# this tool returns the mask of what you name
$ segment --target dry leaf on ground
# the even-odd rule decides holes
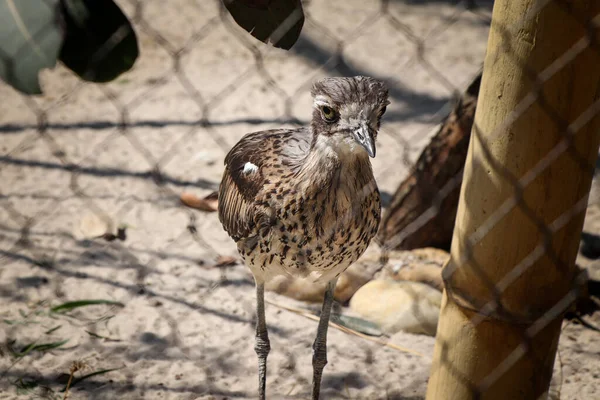
[[[180,201],[185,205],[189,207],[197,209],[202,211],[211,212],[217,211],[218,207],[218,194],[216,191],[211,193],[203,198],[201,198],[191,193],[184,192],[180,196]]]
[[[218,256],[216,260],[215,267],[224,267],[233,266],[237,264],[239,260],[235,257],[231,256]]]

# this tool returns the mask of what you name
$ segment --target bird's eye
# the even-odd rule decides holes
[[[336,113],[333,109],[327,106],[323,106],[321,109],[324,119],[329,122],[333,122],[337,119],[337,115]]]

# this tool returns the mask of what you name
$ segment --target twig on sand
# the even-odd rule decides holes
[[[369,336],[333,322],[329,321],[329,325],[337,329],[346,333],[351,334],[370,341],[375,343],[389,347],[396,350],[420,356],[421,357],[426,358],[425,355],[417,351],[413,350],[387,342],[387,341]],[[270,304],[278,308],[292,312],[300,315],[315,321],[319,321],[319,318],[308,311],[291,307],[285,306],[281,304],[270,301],[265,299],[265,302]]]

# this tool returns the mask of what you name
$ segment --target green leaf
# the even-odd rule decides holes
[[[118,367],[120,368],[105,369],[96,371],[82,376],[73,380],[70,386],[70,388],[74,387],[76,384],[84,380],[94,376],[104,374],[124,368],[125,367]],[[59,392],[65,392],[67,387],[66,386]]]
[[[348,328],[361,333],[372,336],[382,336],[383,334],[380,329],[377,325],[369,321],[365,320],[361,318],[353,317],[345,315],[331,315],[331,321]]]
[[[37,388],[39,384],[36,381],[32,380],[28,380],[20,378],[17,379],[17,380],[13,382],[13,384],[16,388],[17,395],[22,395],[29,394],[33,392],[33,390]]]
[[[248,32],[257,39],[265,43],[269,42],[275,47],[289,50],[296,42],[301,32],[304,22],[304,17],[301,0],[223,0],[225,6],[230,13],[237,24]]]
[[[23,347],[21,351],[14,353],[15,357],[23,357],[30,353],[34,351],[45,352],[62,346],[68,342],[68,339],[56,342],[38,344],[34,343],[29,344]]]
[[[107,82],[112,80],[132,68],[139,54],[137,39],[136,35],[130,22],[117,5],[111,0],[100,1],[94,0],[61,0],[61,8],[63,12],[66,26],[66,35],[60,54],[60,60],[84,80],[95,82]]]
[[[103,336],[93,332],[86,330],[85,332],[92,337],[99,339],[102,339],[107,341],[118,342],[122,340],[118,339],[113,339],[109,337]]]
[[[68,302],[62,304],[51,308],[51,312],[57,313],[62,312],[70,311],[77,308],[93,305],[115,305],[120,307],[124,307],[124,304],[120,302],[109,300],[105,300],[99,299],[101,300],[84,300]]]
[[[30,320],[26,319],[20,320],[12,320],[4,319],[3,322],[9,325],[31,325],[40,324],[40,322],[38,321]]]
[[[42,94],[37,73],[42,69],[55,67],[63,37],[63,31],[59,24],[60,16],[58,5],[58,0],[0,0],[0,63],[0,78],[16,89],[26,94]]]

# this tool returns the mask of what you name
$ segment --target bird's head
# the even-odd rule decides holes
[[[333,148],[337,153],[367,154],[371,157],[375,157],[376,151],[375,143],[381,120],[388,104],[388,90],[383,82],[369,77],[358,76],[347,78],[343,77],[325,78],[314,83],[311,92],[313,99],[313,115],[311,126],[315,137],[313,142]]]

